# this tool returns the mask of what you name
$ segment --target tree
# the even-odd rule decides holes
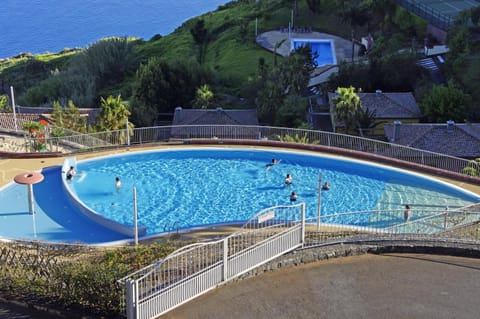
[[[258,113],[260,120],[268,123],[272,125],[276,124],[276,118],[278,109],[283,102],[285,91],[281,84],[281,75],[279,67],[272,67],[268,72],[265,79],[263,80],[258,88],[256,102]]]
[[[87,131],[86,117],[81,115],[79,110],[74,104],[71,100],[69,100],[67,106],[63,107],[61,105],[58,101],[54,102],[52,118],[56,126],[68,129],[74,131],[82,133],[86,133]]]
[[[214,95],[210,88],[207,84],[204,84],[197,89],[196,94],[195,105],[203,109],[207,109],[212,103],[214,98]]]
[[[131,39],[114,37],[98,41],[87,48],[72,56],[68,62],[68,66],[60,71],[56,69],[52,71],[49,77],[38,83],[34,86],[29,87],[25,94],[25,99],[28,104],[33,105],[51,105],[56,101],[67,104],[70,100],[77,105],[87,107],[91,107],[97,104],[99,96],[98,92],[103,89],[115,85],[124,81],[127,77],[131,77],[135,72],[139,64],[139,60],[138,55],[135,50],[136,42]]]
[[[343,123],[345,128],[345,133],[349,133],[349,128],[354,126],[358,123],[358,119],[361,114],[362,110],[361,100],[356,92],[354,87],[350,86],[351,87],[339,87],[337,90],[337,94],[334,98],[333,102],[334,106],[334,114],[337,122]]]
[[[298,127],[302,125],[305,117],[306,112],[307,108],[307,104],[306,100],[302,96],[296,95],[289,95],[284,98],[282,105],[278,109],[275,125],[285,127]]]
[[[282,39],[282,40],[275,43],[273,53],[274,62],[274,66],[277,66],[277,59],[278,55],[277,54],[277,49],[288,39]]]
[[[125,103],[121,100],[121,96],[119,94],[117,97],[109,96],[105,99],[101,96],[101,111],[96,121],[96,125],[97,131],[105,131],[125,129],[126,124],[130,113]],[[129,127],[133,128],[133,124],[129,122]]]
[[[11,112],[12,110],[12,108],[11,108],[8,95],[0,95],[0,111],[7,112]]]
[[[315,59],[318,55],[312,55],[311,48],[308,44],[307,46],[302,46],[298,48],[287,57],[285,58],[280,66],[280,70],[282,75],[283,85],[287,93],[289,94],[302,95],[307,89],[311,73],[315,70],[316,66]]]
[[[198,61],[201,65],[203,63],[204,53],[205,52],[208,39],[208,31],[205,26],[205,21],[202,19],[198,19],[195,24],[193,28],[190,29],[190,32],[197,46],[198,50]]]
[[[479,177],[480,175],[480,158],[475,158],[477,159],[471,160],[469,161],[467,166],[463,168],[463,173],[467,175],[472,176]]]
[[[211,83],[212,74],[193,60],[189,61],[177,61],[169,62],[155,57],[148,60],[146,64],[140,66],[137,72],[133,87],[132,97],[129,104],[133,122],[138,126],[149,126],[153,125],[159,113],[173,113],[176,107],[188,105],[195,99],[196,88],[205,83]]]
[[[474,26],[478,27],[480,24],[480,6],[478,6],[471,9],[471,20]]]
[[[89,75],[94,79],[96,87],[99,89],[119,83],[127,76],[133,75],[139,64],[139,57],[135,50],[135,42],[125,37],[111,37],[96,42],[81,52],[73,58],[67,72],[71,74]]]
[[[370,111],[368,107],[366,110],[361,109],[358,115],[357,120],[356,126],[359,133],[363,138],[364,134],[364,131],[369,131],[369,130],[374,128],[379,124],[376,120],[376,110],[372,111]]]
[[[444,122],[451,120],[458,122],[463,122],[469,118],[471,114],[470,110],[471,96],[465,93],[460,89],[456,88],[452,80],[450,80],[447,86],[439,85],[434,85],[429,94],[427,94],[421,103],[423,113],[427,118],[429,122]]]
[[[313,12],[318,14],[321,13],[322,5],[323,0],[307,0],[306,2],[309,9]]]
[[[302,121],[291,117],[293,116],[302,119],[306,108],[305,100],[300,96],[307,90],[311,72],[315,69],[315,63],[309,46],[299,48],[283,59],[279,65],[275,65],[269,69],[262,60],[259,66],[259,78],[256,102],[259,116],[262,121],[265,121],[272,125],[299,125]]]
[[[343,23],[350,25],[351,30],[352,52],[352,61],[354,61],[354,57],[355,49],[354,51],[355,43],[355,35],[356,27],[365,25],[370,19],[368,8],[361,0],[351,0],[347,2],[342,0],[341,3],[341,9],[339,14]]]

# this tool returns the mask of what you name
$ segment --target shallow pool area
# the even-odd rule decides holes
[[[11,183],[0,189],[0,239],[38,240],[54,242],[83,243],[96,244],[126,240],[125,236],[121,235],[91,221],[78,212],[78,208],[68,200],[62,186],[60,166],[41,170],[45,178],[41,183],[33,185],[33,190],[35,201],[35,215],[30,214],[28,204],[26,187],[15,183]]]
[[[310,46],[312,54],[317,54],[315,61],[318,67],[329,65],[333,65],[337,64],[334,41],[330,39],[303,39],[295,38],[291,40],[291,51],[295,50],[303,46]]]

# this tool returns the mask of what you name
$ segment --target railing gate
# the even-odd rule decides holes
[[[148,319],[155,318],[188,301],[269,261],[299,247],[303,246],[305,233],[305,202],[290,206],[278,206],[269,208],[258,213],[243,226],[241,230],[223,239],[207,243],[198,243],[181,248],[164,259],[118,281],[125,286],[126,315],[128,319]]]

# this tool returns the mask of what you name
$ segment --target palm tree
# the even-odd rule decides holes
[[[476,177],[480,176],[480,158],[477,158],[473,160],[470,160],[467,166],[468,167],[463,168],[463,173],[470,176],[476,176]]]
[[[337,122],[343,122],[345,129],[345,133],[348,134],[349,128],[355,126],[358,121],[358,118],[362,111],[361,101],[358,95],[355,91],[354,87],[351,86],[347,88],[343,87],[339,87],[337,90],[337,94],[334,99],[333,102],[335,106],[335,110],[334,111]]]
[[[208,84],[204,84],[197,89],[196,94],[195,105],[201,107],[202,109],[206,109],[212,104],[214,97],[214,95],[210,88]]]
[[[101,111],[96,121],[96,127],[99,132],[103,131],[124,130],[128,122],[128,134],[132,133],[131,129],[133,129],[133,124],[127,121],[130,114],[130,112],[125,104],[121,99],[120,95],[116,96],[118,97],[109,96],[105,99],[106,98],[101,97]],[[126,134],[122,131],[119,136],[121,142],[126,142]],[[109,137],[109,134],[106,135]]]

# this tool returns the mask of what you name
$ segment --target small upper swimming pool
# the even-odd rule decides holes
[[[333,40],[319,39],[291,39],[291,51],[298,49],[300,47],[310,45],[312,54],[317,54],[315,61],[318,67],[326,65],[333,65],[337,64],[334,44]]]

